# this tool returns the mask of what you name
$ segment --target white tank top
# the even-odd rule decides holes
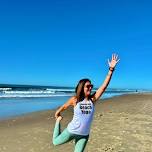
[[[87,101],[85,98],[83,101],[78,102],[76,106],[74,108],[74,115],[72,121],[68,124],[67,128],[70,133],[81,135],[88,135],[90,131],[90,129],[91,123],[93,119],[94,109],[94,105],[91,100]]]

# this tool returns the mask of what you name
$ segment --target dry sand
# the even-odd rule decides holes
[[[85,152],[152,152],[152,94],[148,93],[146,94],[142,94],[124,95],[98,101],[95,108],[95,113],[94,118],[91,129],[90,136]],[[52,137],[54,125],[55,124],[54,115],[55,110],[48,111],[38,112],[22,116],[7,120],[0,121],[0,152],[60,152],[64,151],[73,152],[74,146],[74,141],[58,146],[54,146],[52,143]],[[64,118],[61,123],[62,125],[62,130],[65,128],[72,118],[73,112],[71,107],[66,111],[62,113]]]

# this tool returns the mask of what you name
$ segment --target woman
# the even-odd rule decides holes
[[[75,90],[76,95],[72,97],[62,106],[57,110],[55,114],[56,122],[53,135],[53,144],[56,145],[62,144],[67,142],[73,139],[75,139],[75,148],[74,152],[83,152],[87,143],[89,136],[90,128],[93,117],[94,111],[94,107],[96,102],[101,96],[104,92],[108,85],[111,79],[114,70],[117,63],[119,62],[118,55],[114,54],[112,54],[112,58],[110,62],[108,58],[109,70],[109,71],[106,78],[104,82],[99,88],[93,95],[91,95],[91,91],[93,87],[90,80],[88,79],[84,79],[80,80]],[[74,115],[72,120],[68,125],[66,129],[61,133],[60,132],[60,122],[62,118],[63,117],[59,114],[63,111],[66,110],[69,106],[73,106],[74,110]]]

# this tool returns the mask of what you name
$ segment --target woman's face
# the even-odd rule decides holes
[[[87,81],[84,86],[84,92],[85,96],[89,96],[91,93],[91,89],[92,91],[93,85],[88,81]]]

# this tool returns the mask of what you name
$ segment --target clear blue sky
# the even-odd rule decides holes
[[[44,85],[75,86],[80,79],[86,77],[90,78],[95,86],[99,86],[103,82],[108,71],[107,59],[110,58],[112,53],[117,53],[120,57],[120,62],[117,66],[109,87],[124,88],[148,88],[152,89],[152,67],[151,69],[152,56],[152,2],[144,0],[142,1],[126,0],[128,1],[117,0],[113,1],[101,0],[88,1],[88,0],[58,0],[52,1],[40,0],[24,0],[12,1],[8,0],[0,2],[0,83],[21,84]]]

